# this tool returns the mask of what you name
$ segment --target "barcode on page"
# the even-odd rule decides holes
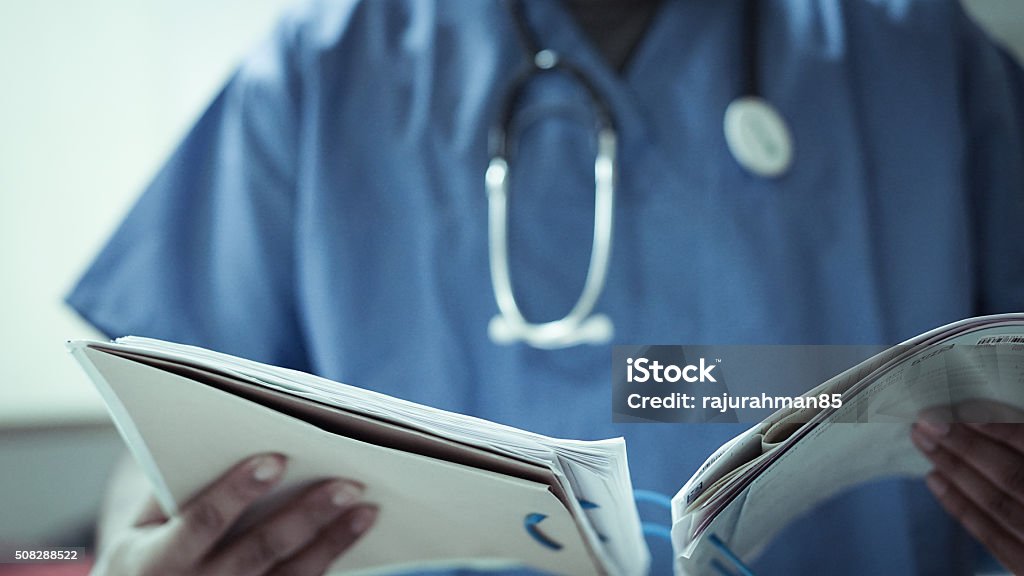
[[[1005,336],[994,336],[982,338],[978,341],[977,345],[982,346],[986,345],[1007,344],[1024,344],[1024,336],[1013,336],[1007,335]]]

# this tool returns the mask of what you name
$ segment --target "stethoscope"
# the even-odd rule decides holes
[[[520,43],[528,57],[528,63],[514,78],[501,104],[499,117],[490,134],[491,159],[485,174],[485,185],[488,197],[489,253],[491,280],[499,312],[488,324],[489,339],[498,344],[524,343],[539,349],[554,349],[586,344],[606,344],[614,337],[614,326],[607,314],[595,313],[595,308],[606,282],[611,252],[617,164],[617,133],[608,103],[581,69],[551,49],[543,48],[527,22],[522,1],[508,0],[508,9],[513,17]],[[595,197],[594,226],[590,260],[583,288],[576,302],[562,319],[538,323],[529,322],[521,312],[512,289],[508,250],[508,227],[509,163],[511,154],[510,127],[518,102],[526,87],[535,76],[555,72],[566,74],[580,84],[592,101],[596,116],[597,148],[594,164]],[[786,173],[792,164],[793,142],[787,125],[775,108],[760,96],[757,0],[743,0],[743,52],[746,63],[742,95],[731,102],[726,109],[723,124],[727,145],[734,158],[745,169],[758,177],[777,178]]]

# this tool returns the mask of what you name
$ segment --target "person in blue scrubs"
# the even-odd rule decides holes
[[[730,425],[613,425],[609,411],[608,345],[582,345],[553,351],[491,342],[486,327],[497,311],[489,273],[485,179],[489,133],[513,77],[527,60],[505,3],[476,0],[314,2],[294,11],[238,70],[155,179],[67,300],[106,335],[136,334],[184,342],[314,373],[408,399],[570,439],[626,436],[634,486],[672,495],[714,449],[743,428]],[[524,2],[525,21],[541,43],[573,61],[606,101],[618,131],[619,166],[614,241],[607,285],[596,308],[615,323],[615,342],[738,344],[892,344],[938,325],[977,314],[1024,310],[1024,83],[1020,68],[978,30],[953,0],[782,0],[764,3],[757,22],[760,93],[787,121],[796,151],[791,168],[777,179],[754,176],[731,156],[721,127],[725,107],[743,91],[742,3],[670,0],[643,6],[627,51],[595,42],[594,12],[573,2]],[[525,316],[537,322],[562,317],[577,299],[587,271],[593,222],[594,103],[577,82],[552,74],[531,81],[512,119],[517,138],[510,221],[512,281]],[[979,550],[919,482],[887,481],[848,492],[787,529],[753,566],[759,574],[971,574]],[[671,573],[671,547],[652,539],[653,574]],[[643,507],[644,520],[667,524],[667,512]]]

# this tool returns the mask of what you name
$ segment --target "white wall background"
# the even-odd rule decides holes
[[[36,0],[0,3],[0,271],[0,428],[22,425],[40,426],[105,421],[105,413],[96,395],[62,348],[63,339],[95,336],[93,332],[61,303],[62,296],[101,245],[132,201],[224,81],[246,49],[268,32],[276,15],[289,0],[170,0],[140,2],[132,0]],[[1017,0],[974,0],[968,3],[1002,37],[1017,41],[1020,54],[1024,54],[1024,2]]]
[[[38,0],[0,1],[0,278],[0,428],[22,424],[40,425],[106,420],[98,398],[63,349],[64,339],[97,335],[62,303],[62,298],[138,194],[224,81],[247,49],[267,34],[286,0],[185,0],[165,1],[105,0]]]

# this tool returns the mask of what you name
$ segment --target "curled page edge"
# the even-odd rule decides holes
[[[129,414],[109,384],[85,354],[89,341],[67,341],[66,346],[73,357],[96,387],[108,409],[115,426],[133,457],[140,466],[153,487],[154,496],[164,513],[170,516],[177,514],[177,505],[146,444]]]

